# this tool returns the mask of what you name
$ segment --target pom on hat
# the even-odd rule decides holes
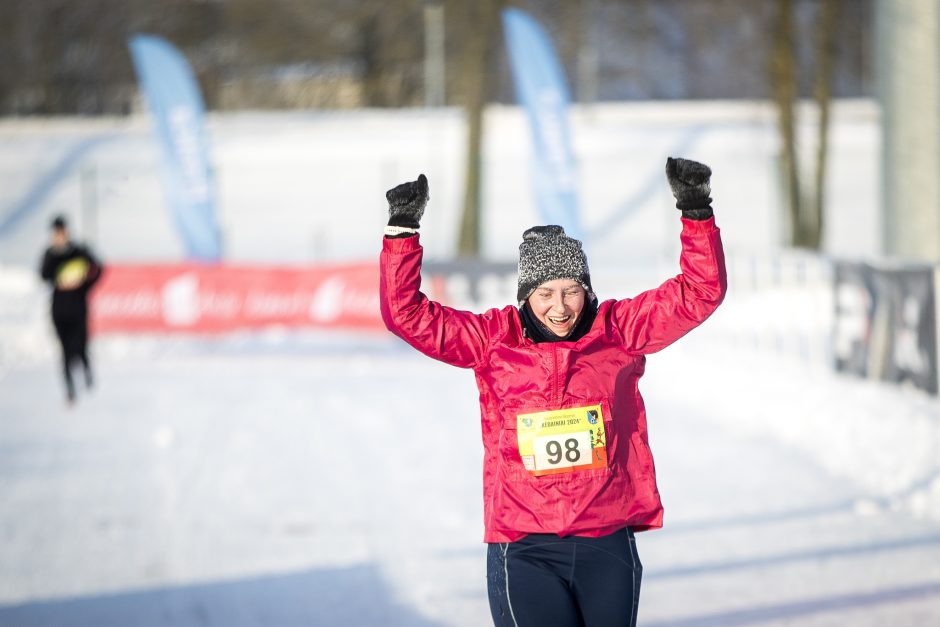
[[[589,295],[593,296],[587,260],[579,240],[569,237],[561,226],[555,225],[529,227],[523,234],[523,241],[519,247],[519,272],[517,298],[520,308],[538,286],[548,281],[564,278],[574,280],[581,284]]]

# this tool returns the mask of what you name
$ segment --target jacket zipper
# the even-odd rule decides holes
[[[557,408],[560,402],[560,397],[558,379],[559,379],[558,356],[558,349],[553,344],[552,349],[552,363],[553,367],[552,378],[552,404]]]

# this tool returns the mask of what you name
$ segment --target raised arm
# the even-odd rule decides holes
[[[687,160],[669,158],[666,167],[666,176],[677,202],[676,207],[682,211],[681,255],[679,260],[681,273],[655,289],[643,293],[632,299],[618,301],[612,308],[613,321],[622,334],[625,346],[630,351],[645,354],[661,350],[700,324],[715,311],[724,298],[727,288],[727,280],[723,248],[710,204],[710,169],[703,164]]]
[[[385,194],[389,204],[389,219],[380,260],[380,297],[382,318],[389,330],[426,355],[456,366],[469,368],[478,365],[483,357],[490,338],[497,332],[500,324],[498,316],[491,314],[480,315],[452,309],[430,300],[421,290],[421,270],[423,251],[419,241],[418,230],[429,196],[427,179],[422,173],[416,181],[401,184]]]

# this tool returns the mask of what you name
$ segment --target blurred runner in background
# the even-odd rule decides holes
[[[71,369],[73,362],[80,361],[83,367],[86,386],[90,388],[94,382],[87,350],[88,339],[87,310],[88,292],[101,276],[103,267],[86,246],[71,241],[67,223],[63,216],[57,216],[51,224],[51,242],[44,254],[41,269],[41,277],[52,285],[51,315],[62,349],[62,362],[68,405],[74,403],[76,395]]]

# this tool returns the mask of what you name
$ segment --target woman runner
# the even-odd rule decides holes
[[[480,395],[483,444],[484,540],[488,545],[488,592],[493,621],[496,626],[604,627],[636,624],[642,570],[633,533],[661,527],[663,515],[647,433],[646,412],[637,384],[645,369],[645,355],[661,350],[700,324],[714,312],[727,292],[723,247],[711,208],[709,167],[695,161],[668,158],[665,172],[682,217],[680,274],[635,297],[600,302],[593,289],[588,264],[581,242],[568,236],[560,225],[538,226],[526,230],[519,248],[517,304],[479,314],[455,310],[429,300],[421,291],[422,249],[417,231],[430,195],[425,175],[387,191],[389,218],[381,255],[381,308],[386,327],[422,353],[447,363],[474,370]]]

